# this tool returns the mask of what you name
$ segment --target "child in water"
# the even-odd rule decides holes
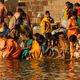
[[[77,22],[76,17],[75,15],[72,15],[69,20],[68,23],[68,38],[70,41],[70,54],[72,59],[74,56],[75,48],[75,44],[77,39],[78,31],[78,26]]]
[[[41,45],[43,41],[42,40],[43,36],[38,34],[39,33],[37,33],[33,35],[34,40],[32,44],[32,47],[29,53],[32,59],[40,59],[42,53],[41,49]]]
[[[68,40],[65,35],[64,33],[63,33],[59,35],[59,42],[61,54],[58,55],[61,55],[62,58],[65,58],[65,51],[67,51],[69,49]]]

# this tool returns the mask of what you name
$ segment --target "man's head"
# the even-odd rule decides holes
[[[72,3],[68,1],[65,3],[65,6],[67,10],[71,8],[73,8],[73,3]]]
[[[13,16],[13,13],[9,11],[8,13],[7,11],[7,17],[10,18]]]
[[[70,42],[76,42],[77,41],[77,37],[75,35],[71,35],[73,36],[69,36],[71,37],[69,38]]]
[[[50,12],[48,11],[45,12],[46,17],[49,17],[50,16]]]

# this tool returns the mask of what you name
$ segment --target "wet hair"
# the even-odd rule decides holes
[[[31,38],[29,39],[33,39],[32,35],[28,33],[25,33],[25,36]]]
[[[13,13],[10,11],[8,11],[7,14],[7,16],[13,16]]]
[[[49,14],[50,16],[50,12],[48,11],[46,11],[45,14]]]
[[[69,40],[72,42],[76,42],[77,38],[75,35],[71,35],[73,36],[70,36]]]
[[[42,46],[42,42],[43,43],[45,39],[43,35],[39,35],[37,39],[37,40],[40,46],[41,44]]]
[[[35,33],[34,35],[37,39],[40,35],[39,33]]]

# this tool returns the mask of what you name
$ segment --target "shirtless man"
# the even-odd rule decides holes
[[[0,3],[0,26],[4,20],[4,13],[7,12],[6,6],[4,4],[4,0],[1,0]]]

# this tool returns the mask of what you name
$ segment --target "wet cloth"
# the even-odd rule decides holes
[[[78,29],[74,29],[72,30],[68,30],[68,38],[73,35],[77,36],[78,34]]]
[[[77,36],[78,34],[78,26],[76,24],[78,23],[74,20],[73,22],[73,20],[69,20],[68,25],[68,38],[73,35]]]
[[[21,58],[23,59],[24,58],[29,55],[29,53],[30,49],[24,49],[22,52]],[[32,45],[33,39],[30,39],[26,44],[25,46],[26,48]]]
[[[3,47],[2,48],[1,50],[3,54],[4,59],[5,58],[9,58],[10,57],[15,59],[19,58],[21,53],[21,49],[19,45],[12,39],[2,39],[2,42],[1,40],[2,46],[5,46]],[[2,43],[3,40],[5,42]]]
[[[32,44],[32,49],[30,50],[30,54],[33,60],[34,59],[39,59],[42,54],[41,55],[42,51],[41,53],[41,47],[37,41],[35,39]]]

